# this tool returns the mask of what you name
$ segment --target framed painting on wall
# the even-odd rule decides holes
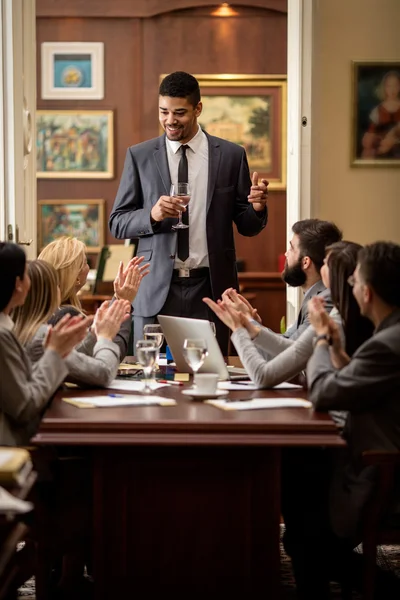
[[[195,75],[200,86],[203,108],[198,120],[201,127],[208,133],[238,144],[245,148],[251,174],[256,170],[261,178],[266,178],[270,182],[269,189],[281,190],[286,188],[286,126],[287,92],[286,75],[243,75],[221,74],[219,75]]]
[[[58,99],[71,100],[76,99],[80,100],[103,99],[104,95],[104,44],[100,42],[43,42],[41,46],[41,87],[42,99]]]
[[[105,242],[105,200],[40,200],[38,203],[38,248],[40,250],[48,244],[58,238],[64,236],[76,237],[86,245],[88,253],[96,253],[100,251]]]
[[[352,154],[351,161],[353,166],[400,166],[400,61],[381,61],[379,62],[352,62],[353,87],[352,110]]]
[[[113,111],[97,111],[81,110],[77,111],[37,110],[37,178],[87,178],[108,179],[113,177]]]

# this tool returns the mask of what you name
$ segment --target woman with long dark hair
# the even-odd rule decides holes
[[[223,298],[218,304],[207,298],[204,301],[233,332],[231,339],[247,372],[254,383],[261,388],[268,388],[294,377],[304,370],[313,351],[314,328],[310,325],[300,337],[294,340],[279,336],[265,328],[258,327],[237,309],[242,301],[236,292],[232,291]],[[331,295],[334,308],[331,312],[331,316],[338,325],[340,334],[345,341],[346,352],[350,356],[360,344],[372,335],[372,325],[368,320],[362,317],[347,280],[354,271],[357,263],[357,257],[360,245],[352,242],[340,241],[327,247],[325,260],[321,271],[321,275],[324,285],[331,290]],[[260,354],[259,348],[274,358],[267,360]]]

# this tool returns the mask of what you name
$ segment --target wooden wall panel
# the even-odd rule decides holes
[[[78,199],[105,198],[107,202],[107,217],[113,204],[124,162],[126,150],[129,146],[141,140],[140,130],[142,93],[140,84],[141,66],[140,20],[132,19],[38,19],[37,21],[38,109],[82,109],[93,110],[110,109],[114,111],[114,168],[115,178],[110,180],[82,179],[38,179],[37,199]],[[103,41],[105,45],[105,96],[103,100],[76,101],[66,100],[41,100],[40,45],[43,41],[83,41]],[[115,242],[107,227],[107,240]]]

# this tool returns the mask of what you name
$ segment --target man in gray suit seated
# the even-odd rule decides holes
[[[346,451],[334,454],[332,466],[326,451],[324,459],[320,453],[309,454],[307,464],[298,464],[290,472],[286,466],[282,497],[284,518],[288,529],[286,538],[288,550],[292,557],[301,598],[324,600],[329,597],[327,584],[334,568],[341,572],[346,565],[351,566],[354,576],[354,556],[350,552],[359,542],[359,529],[362,512],[374,484],[375,469],[363,466],[362,453],[367,450],[400,451],[400,246],[393,243],[378,242],[360,249],[356,271],[349,280],[362,315],[371,320],[375,327],[374,335],[360,346],[350,360],[342,347],[336,323],[328,316],[317,297],[311,300],[309,310],[310,320],[316,331],[315,349],[307,368],[309,397],[317,411],[344,410],[349,412],[343,434],[347,442]],[[393,580],[391,590],[380,589],[376,598],[400,598],[400,581]],[[301,501],[292,496],[296,483],[301,486]]]
[[[251,180],[245,151],[241,146],[207,134],[198,124],[202,109],[198,80],[188,73],[176,72],[164,77],[159,90],[159,121],[165,132],[162,136],[128,148],[121,181],[109,221],[111,233],[118,239],[139,238],[138,254],[150,263],[150,273],[143,282],[134,302],[134,341],[141,338],[144,324],[154,322],[158,314],[209,319],[215,316],[202,301],[203,297],[219,298],[227,287],[237,287],[238,283],[232,222],[236,224],[239,233],[246,236],[256,235],[267,225],[267,180],[259,180],[256,172]],[[190,183],[190,201],[186,209],[171,186],[179,183]],[[223,351],[227,351],[228,329],[216,318],[217,337]],[[182,212],[183,224],[189,228],[176,230],[177,219]]]

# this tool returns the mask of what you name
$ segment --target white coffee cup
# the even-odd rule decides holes
[[[210,373],[198,373],[195,378],[196,392],[200,394],[215,394],[217,390],[218,381],[219,377],[218,374]]]

